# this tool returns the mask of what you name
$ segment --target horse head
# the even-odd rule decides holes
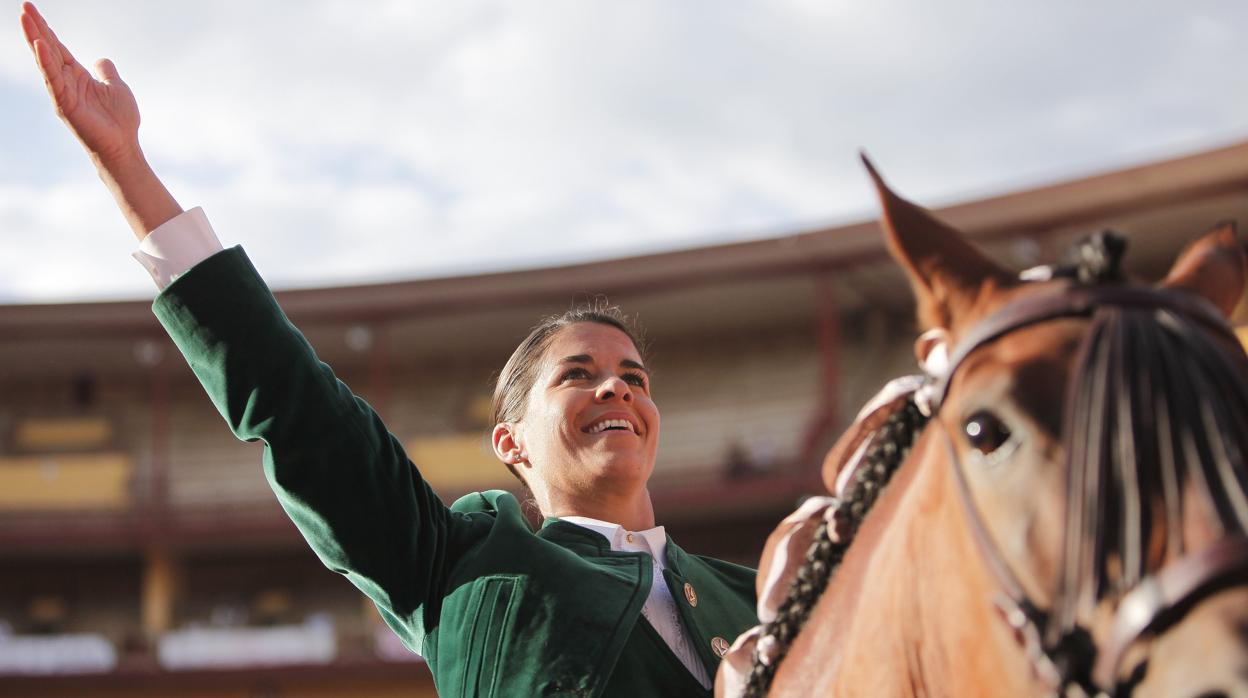
[[[880,197],[887,245],[910,279],[924,331],[915,344],[917,359],[928,375],[916,392],[882,411],[917,410],[926,415],[889,485],[867,502],[873,508],[848,531],[830,515],[827,537],[853,535],[803,629],[790,641],[773,681],[774,695],[1059,695],[1248,696],[1248,359],[1225,321],[1245,289],[1245,255],[1231,223],[1218,226],[1182,253],[1165,279],[1153,288],[1127,283],[1119,268],[1122,246],[1115,237],[1100,236],[1081,247],[1075,261],[1018,276],[997,265],[949,225],[892,192],[868,162]],[[825,483],[838,495],[855,496],[843,467],[851,449],[860,454],[878,434],[873,431],[840,444],[825,468]],[[857,489],[883,486],[868,472],[857,476]]]

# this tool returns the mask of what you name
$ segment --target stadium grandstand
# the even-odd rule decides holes
[[[275,503],[259,467],[260,445],[235,442],[156,322],[146,301],[0,306],[0,696],[163,696],[276,698],[288,696],[434,696],[426,666],[388,632],[371,606],[344,579],[322,568]],[[488,450],[490,380],[534,319],[603,293],[646,325],[664,431],[652,490],[658,520],[689,550],[753,565],[769,530],[805,495],[818,491],[821,456],[857,409],[888,378],[912,371],[913,312],[907,283],[888,258],[874,220],[769,239],[569,266],[464,277],[278,292],[282,306],[342,379],[379,411],[426,477],[448,502],[469,491],[517,486]],[[1109,227],[1130,239],[1128,267],[1143,278],[1158,278],[1184,243],[1226,217],[1248,224],[1248,142],[1190,156],[948,207],[938,213],[979,240],[1001,262],[1017,270],[1057,258],[1072,240]],[[1242,305],[1236,325],[1248,325]]]

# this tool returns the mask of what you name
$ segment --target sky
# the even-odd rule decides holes
[[[987,0],[620,0],[294,1],[43,0],[38,5],[63,40],[83,63],[109,56],[136,94],[143,118],[140,139],[148,158],[183,207],[203,206],[225,244],[242,244],[273,287],[287,288],[446,276],[564,264],[769,237],[875,217],[874,200],[856,154],[865,148],[894,185],[907,196],[937,207],[1248,140],[1248,72],[1243,68],[1248,6],[1243,0],[994,2]],[[155,286],[129,254],[136,241],[76,141],[55,116],[18,25],[19,3],[9,2],[9,26],[0,43],[0,303],[151,298]]]

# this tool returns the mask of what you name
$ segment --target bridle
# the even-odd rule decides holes
[[[1139,641],[1167,630],[1204,598],[1231,586],[1248,584],[1248,515],[1215,543],[1193,553],[1182,553],[1159,569],[1141,571],[1116,594],[1117,606],[1108,639],[1100,647],[1076,620],[1081,578],[1090,572],[1076,564],[1086,521],[1071,514],[1095,499],[1104,486],[1086,487],[1073,474],[1096,458],[1069,438],[1081,416],[1082,387],[1108,385],[1110,376],[1102,369],[1085,371],[1099,332],[1127,315],[1153,332],[1175,336],[1206,366],[1213,365],[1242,414],[1248,414],[1248,388],[1242,351],[1235,356],[1204,338],[1219,337],[1228,347],[1240,344],[1214,305],[1190,293],[1109,285],[1106,278],[1079,274],[1077,283],[1012,301],[970,329],[946,361],[923,360],[925,376],[908,376],[892,381],[858,418],[859,429],[839,452],[850,457],[840,461],[835,496],[776,617],[761,626],[744,695],[765,696],[781,661],[852,542],[859,525],[921,431],[939,412],[955,375],[972,353],[1022,328],[1065,318],[1087,318],[1091,324],[1079,351],[1079,367],[1071,376],[1066,399],[1067,514],[1062,581],[1076,580],[1075,592],[1058,590],[1053,608],[1045,609],[1030,598],[996,544],[974,500],[949,427],[939,419],[961,503],[980,553],[1000,588],[994,603],[1031,663],[1034,673],[1057,697],[1078,698],[1128,697],[1141,676],[1119,681],[1119,670],[1127,652]],[[1232,459],[1224,456],[1217,466],[1227,471],[1242,496],[1248,436]],[[1185,359],[1164,346],[1141,367],[1122,360],[1120,368],[1147,369],[1160,361]],[[1093,389],[1099,400],[1130,401],[1131,393],[1118,379],[1118,393]],[[1165,427],[1189,428],[1182,415],[1164,417]],[[1105,532],[1094,526],[1094,551],[1101,552]],[[1127,456],[1113,464],[1131,470],[1139,460]],[[1103,411],[1092,407],[1090,414],[1098,417]]]
[[[1248,540],[1241,533],[1227,534],[1204,549],[1179,557],[1139,580],[1119,595],[1109,639],[1100,647],[1095,644],[1089,631],[1076,622],[1071,608],[1041,609],[1027,594],[1001,552],[974,500],[948,426],[943,431],[963,508],[977,544],[1001,591],[995,603],[1031,662],[1037,676],[1059,696],[1128,696],[1135,683],[1118,681],[1120,666],[1129,648],[1150,634],[1160,634],[1183,618],[1200,601],[1219,590],[1248,583]],[[917,402],[924,411],[937,418],[955,374],[972,353],[1020,329],[1063,318],[1099,318],[1125,310],[1143,311],[1170,331],[1180,333],[1211,332],[1239,345],[1233,333],[1212,304],[1194,295],[1176,291],[1107,285],[1092,286],[1072,285],[1055,292],[1030,296],[1011,302],[972,328],[952,353],[946,369],[920,390]],[[1245,377],[1225,354],[1226,380],[1234,383],[1239,395],[1248,396]],[[1076,383],[1097,378],[1074,372],[1068,392],[1068,411]],[[1081,532],[1071,529],[1069,516],[1064,534],[1068,541]],[[1068,443],[1067,459],[1079,458]],[[1068,500],[1067,509],[1075,509],[1076,503]]]

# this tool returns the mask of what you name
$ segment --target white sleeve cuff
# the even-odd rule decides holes
[[[151,275],[157,286],[162,291],[176,278],[223,248],[201,207],[195,207],[165,222],[142,239],[137,250],[132,255]]]

